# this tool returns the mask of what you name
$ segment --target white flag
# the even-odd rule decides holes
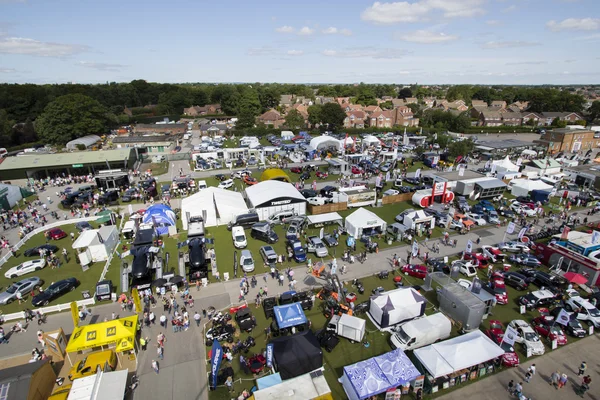
[[[473,243],[471,240],[467,240],[469,241],[467,242],[465,252],[468,253],[472,253]]]
[[[458,173],[459,171],[458,175],[462,177],[463,176],[464,176],[465,167],[461,165],[461,166],[458,167]]]
[[[593,230],[591,242],[592,244],[596,244],[600,242],[600,231]]]
[[[413,241],[412,248],[412,256],[415,257],[417,256],[419,248],[418,243],[415,241]]]
[[[567,326],[569,322],[570,318],[570,315],[563,307],[560,312],[556,318],[556,322],[564,326]]]
[[[502,342],[505,342],[512,346],[514,346],[514,344],[518,335],[515,329],[510,326],[508,326],[504,334]]]
[[[491,162],[491,160],[488,160],[485,165],[485,168],[490,168]]]
[[[524,236],[527,231],[527,227],[525,227],[521,229],[518,235],[519,240],[520,239]]]
[[[496,172],[497,164],[492,164],[491,167],[491,173],[495,173]]]
[[[421,173],[421,169],[420,168],[416,170],[415,174],[414,178],[415,176],[415,179],[419,179]]]
[[[515,228],[515,224],[514,222],[510,222],[507,227],[506,233],[508,234],[512,234],[514,232]]]

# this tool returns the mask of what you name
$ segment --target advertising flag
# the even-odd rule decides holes
[[[79,326],[79,316],[77,304],[74,300],[70,305],[71,312],[74,325],[74,327],[76,330]]]
[[[600,231],[598,231],[594,230],[592,233],[592,238],[591,240],[592,244],[598,244],[600,241]]]
[[[416,170],[415,174],[414,178],[415,176],[415,179],[419,179],[420,178],[421,170],[420,168]]]
[[[514,222],[510,222],[507,227],[506,233],[508,234],[512,234],[514,231],[516,226]]]
[[[415,241],[413,241],[412,248],[412,256],[415,257],[417,256],[419,248],[418,243]]]
[[[512,346],[514,346],[515,341],[518,335],[515,329],[510,326],[508,326],[504,334],[502,341]]]
[[[521,229],[518,235],[519,240],[520,239],[524,236],[527,231],[527,227],[525,227]]]
[[[266,351],[266,364],[268,367],[272,367],[273,365],[273,348],[274,348],[273,344],[269,343],[267,346]]]
[[[556,319],[556,322],[564,326],[567,326],[569,322],[570,318],[570,314],[564,309],[566,308],[562,308]]]
[[[473,242],[470,240],[469,239],[466,245],[465,253],[471,253],[472,251],[473,246]]]
[[[565,226],[561,234],[561,238],[562,240],[566,240],[568,239],[568,235],[570,231],[570,228],[566,226]]]
[[[217,388],[217,384],[218,372],[222,361],[223,355],[223,349],[218,340],[214,340],[213,342],[211,358],[211,375],[212,381],[211,383],[213,388]]]

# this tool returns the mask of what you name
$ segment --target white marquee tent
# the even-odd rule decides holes
[[[496,165],[496,171],[503,171],[518,172],[520,168],[520,167],[510,161],[509,156],[506,156],[504,159],[500,160],[496,160],[491,163],[495,165]]]
[[[331,136],[324,135],[313,138],[310,142],[310,146],[315,149],[326,148],[331,146],[335,146],[339,149],[341,149],[342,145],[341,141]]]
[[[436,343],[413,351],[415,356],[434,379],[497,358],[504,354],[504,350],[479,330],[474,331],[442,342]]]
[[[356,238],[360,238],[363,234],[363,230],[370,229],[377,229],[384,233],[386,229],[386,222],[374,213],[364,208],[360,208],[348,216],[345,221],[345,228],[348,234]]]
[[[187,230],[187,223],[186,212],[192,217],[197,216],[203,217],[203,210],[206,210],[206,216],[204,221],[205,227],[209,227],[227,224],[237,215],[243,214],[248,212],[248,208],[241,194],[241,193],[214,187],[208,187],[191,196],[183,199],[181,207],[183,228]]]
[[[425,313],[426,299],[415,290],[410,288],[401,288],[385,292],[376,297],[371,300],[368,315],[374,324],[380,328],[385,328],[421,316]]]
[[[533,190],[541,190],[548,191],[552,190],[553,186],[547,184],[540,180],[516,179],[511,181],[512,190],[511,188],[511,194],[515,196],[526,196]]]
[[[93,262],[99,262],[106,261],[119,242],[119,236],[117,227],[113,225],[103,226],[99,229],[87,230],[83,231],[75,241],[72,246],[73,249],[77,250],[79,259],[82,265],[87,265]]]

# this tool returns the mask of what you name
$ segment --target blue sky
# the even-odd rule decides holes
[[[0,0],[0,82],[60,83],[65,82],[90,83],[139,79],[160,82],[281,82],[304,83],[460,83],[539,84],[598,83],[600,79],[600,0],[410,0],[397,2],[345,0],[268,1],[260,0],[183,1],[133,0]]]

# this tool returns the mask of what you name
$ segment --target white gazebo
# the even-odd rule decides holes
[[[188,218],[185,216],[189,213],[190,217],[203,217],[205,227],[209,227],[228,224],[234,217],[248,212],[248,208],[243,198],[241,193],[214,187],[208,187],[182,200],[181,205],[183,229],[188,230]]]
[[[93,262],[99,262],[106,261],[119,242],[119,236],[117,227],[113,225],[108,226],[103,226],[99,229],[87,230],[83,231],[75,241],[72,246],[78,253],[78,255],[81,265],[87,265]]]
[[[519,179],[515,179],[511,181],[512,190],[511,188],[511,194],[515,196],[527,196],[530,192],[534,190],[551,191],[553,188],[553,186],[547,184],[540,180]]]
[[[380,233],[385,232],[387,226],[386,222],[374,213],[364,208],[359,208],[345,219],[345,228],[348,234],[356,238],[360,238],[365,233],[371,234],[374,230]]]

